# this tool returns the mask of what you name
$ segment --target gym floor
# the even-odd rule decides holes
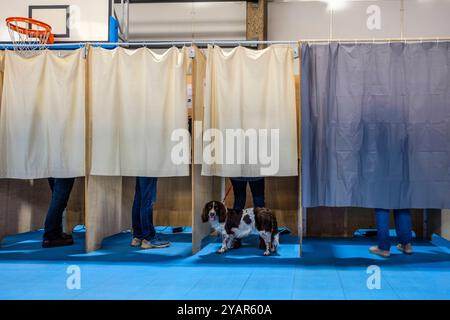
[[[415,254],[407,257],[393,248],[391,258],[385,259],[370,255],[368,249],[375,239],[357,237],[350,239],[304,239],[304,258],[298,258],[297,238],[287,235],[281,236],[281,246],[277,255],[262,257],[262,251],[257,248],[258,240],[256,236],[245,239],[242,248],[219,255],[215,253],[219,245],[218,239],[210,237],[205,246],[197,255],[191,256],[191,235],[187,229],[185,233],[171,234],[171,228],[158,228],[162,238],[172,241],[172,247],[163,249],[140,250],[129,246],[131,235],[125,232],[106,239],[101,250],[88,254],[84,253],[84,231],[74,232],[75,245],[70,247],[46,249],[41,248],[42,231],[33,232],[7,237],[0,248],[0,299],[221,299],[247,299],[251,300],[270,299],[450,299],[450,242],[435,235],[431,242],[415,241]],[[367,281],[371,274],[367,274],[367,268],[372,265],[379,266],[381,271],[381,289],[368,290]],[[71,265],[79,266],[81,288],[69,290],[66,283],[70,275],[67,271]]]

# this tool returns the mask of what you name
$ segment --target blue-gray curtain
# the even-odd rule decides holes
[[[450,208],[450,44],[446,42],[420,43],[352,44],[311,44],[302,46],[302,145],[303,203],[305,207],[328,206],[349,206],[375,208]]]

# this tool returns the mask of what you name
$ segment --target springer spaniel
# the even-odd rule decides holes
[[[279,237],[276,217],[272,211],[266,208],[250,208],[239,211],[231,209],[227,209],[221,201],[211,201],[206,204],[203,210],[202,219],[203,223],[209,222],[213,229],[222,234],[222,246],[216,253],[223,253],[232,248],[235,239],[241,239],[256,231],[264,241],[265,245],[265,250],[264,255],[267,256],[276,251],[279,244]]]

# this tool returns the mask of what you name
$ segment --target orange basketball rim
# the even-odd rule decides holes
[[[28,39],[33,38],[38,40],[42,44],[50,44],[54,43],[54,36],[51,32],[53,28],[48,24],[43,22],[35,19],[23,17],[10,17],[6,19],[6,24],[9,29],[14,32]]]

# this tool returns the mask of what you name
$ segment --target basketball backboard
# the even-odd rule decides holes
[[[112,0],[5,0],[0,0],[0,42],[10,42],[10,36],[4,20],[11,16],[30,17],[47,23],[52,26],[52,33],[55,34],[55,43],[62,42],[109,41],[110,20],[112,4]]]

